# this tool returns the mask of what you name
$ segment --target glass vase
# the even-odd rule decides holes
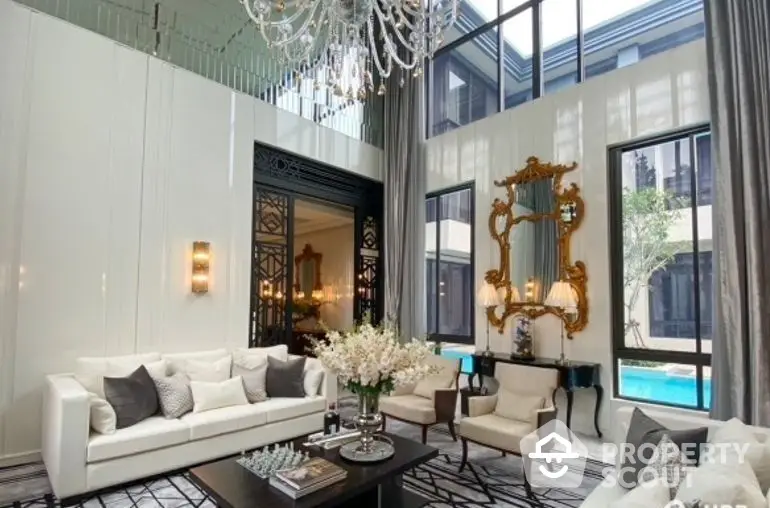
[[[382,417],[379,408],[379,393],[359,393],[359,407],[355,422],[360,434],[360,453],[367,455],[374,453],[374,435],[382,424]]]

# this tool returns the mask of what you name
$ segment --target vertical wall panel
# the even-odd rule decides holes
[[[19,292],[15,349],[14,402],[6,416],[6,453],[13,454],[36,448],[39,442],[40,386],[43,374],[71,369],[75,357],[88,354],[111,354],[133,350],[133,316],[136,286],[138,211],[142,116],[144,111],[145,58],[111,44],[94,44],[99,36],[83,31],[73,32],[67,25],[48,17],[34,16],[31,23],[30,62],[32,67],[25,85],[29,94],[29,107],[20,260],[23,271],[23,289]]]

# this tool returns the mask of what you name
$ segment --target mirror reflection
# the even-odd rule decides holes
[[[557,205],[553,187],[553,178],[540,180],[517,185],[514,190],[512,212],[514,225],[509,235],[510,253],[510,275],[512,291],[521,303],[543,304],[552,283],[559,279],[559,262],[558,223],[554,215]]]

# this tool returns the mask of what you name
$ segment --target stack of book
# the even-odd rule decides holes
[[[292,498],[296,499],[343,480],[347,477],[347,471],[341,467],[323,458],[317,457],[309,460],[293,468],[278,471],[269,479],[269,484]]]

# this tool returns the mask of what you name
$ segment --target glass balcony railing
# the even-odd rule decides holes
[[[374,95],[362,103],[335,96],[326,86],[317,90],[307,81],[295,80],[292,71],[272,58],[266,44],[238,0],[15,0],[21,4],[105,36],[129,47],[149,54],[182,68],[264,101],[375,146],[382,146],[382,99]]]

